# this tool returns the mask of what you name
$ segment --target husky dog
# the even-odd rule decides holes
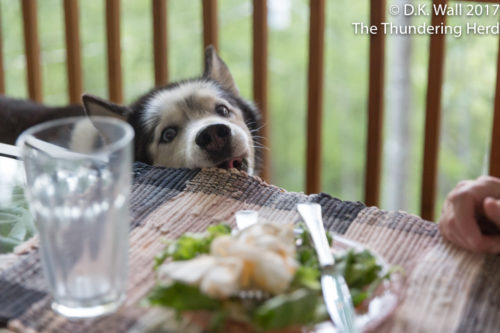
[[[83,95],[84,110],[91,116],[103,115],[117,117],[130,123],[135,131],[135,159],[149,164],[173,167],[201,168],[206,167],[235,168],[253,173],[256,168],[256,149],[260,144],[256,134],[259,129],[260,117],[257,109],[250,103],[241,98],[237,87],[226,65],[216,53],[213,47],[209,46],[205,53],[205,69],[202,77],[174,83],[150,91],[128,107],[116,105],[91,95]]]
[[[258,132],[260,128],[260,113],[254,105],[240,97],[238,89],[228,68],[216,53],[213,47],[209,46],[205,53],[205,68],[202,77],[173,83],[151,90],[129,106],[122,106],[89,94],[84,94],[82,98],[85,113],[90,116],[111,116],[127,121],[135,130],[135,159],[149,164],[168,167],[202,168],[206,167],[233,168],[246,171],[251,174],[260,168],[260,146]],[[80,133],[73,138],[84,143]]]

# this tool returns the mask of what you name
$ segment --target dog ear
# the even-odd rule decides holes
[[[127,121],[130,114],[130,109],[125,106],[115,104],[111,102],[90,94],[83,94],[82,97],[85,113],[89,116],[105,116],[117,118],[122,120]]]
[[[205,51],[205,67],[203,77],[211,79],[217,81],[224,88],[228,90],[237,96],[239,96],[239,91],[233,78],[227,66],[221,58],[217,54],[214,47],[210,44]]]

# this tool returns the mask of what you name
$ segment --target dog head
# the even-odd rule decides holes
[[[210,167],[235,168],[252,173],[259,168],[258,161],[260,156],[258,134],[260,127],[260,116],[255,106],[240,97],[238,89],[228,68],[216,53],[211,45],[205,51],[205,67],[204,74],[198,78],[172,83],[166,86],[154,89],[140,98],[129,106],[121,106],[88,94],[82,96],[86,113],[90,116],[100,115],[117,117],[130,123],[135,129],[135,154],[136,160],[159,166],[197,168]]]

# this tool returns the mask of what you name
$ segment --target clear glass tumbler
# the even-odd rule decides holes
[[[51,121],[37,125],[25,131],[17,140],[17,145],[20,149],[26,176],[26,194],[39,236],[42,264],[53,298],[52,308],[58,313],[71,318],[83,318],[104,315],[115,311],[124,299],[127,285],[129,214],[129,196],[131,184],[132,148],[134,133],[132,127],[125,122],[107,117],[77,117]]]

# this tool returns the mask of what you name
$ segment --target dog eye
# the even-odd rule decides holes
[[[217,105],[215,110],[217,114],[224,117],[228,117],[230,114],[230,112],[228,108],[224,105]]]
[[[170,142],[176,137],[177,133],[177,128],[173,127],[168,127],[164,129],[161,134],[160,143],[168,143]]]

